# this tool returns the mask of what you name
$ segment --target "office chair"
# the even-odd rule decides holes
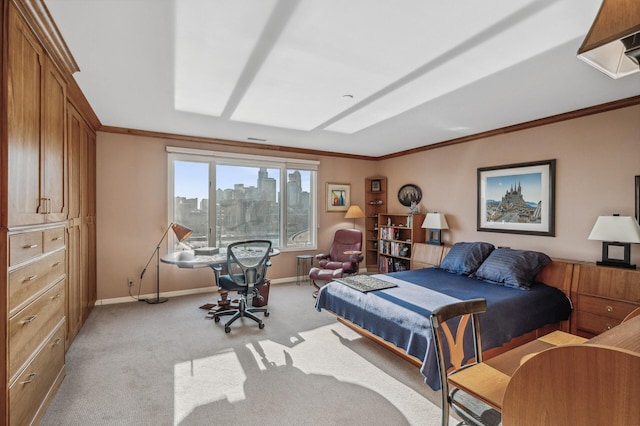
[[[449,389],[448,377],[469,366],[482,362],[482,350],[480,330],[479,313],[486,311],[486,299],[472,299],[443,306],[435,309],[430,316],[441,382],[442,408],[442,426],[448,426],[450,407],[463,420],[463,424],[478,426],[497,425],[501,424],[501,414],[496,410],[457,388]],[[472,339],[473,354],[471,358],[465,356],[465,334]],[[454,336],[450,327],[455,317],[459,319]]]
[[[267,318],[269,313],[266,307],[252,307],[252,298],[256,297],[262,300],[258,288],[265,284],[266,268],[271,265],[269,258],[271,250],[271,242],[267,240],[250,240],[230,244],[227,248],[227,275],[219,275],[221,267],[214,267],[217,277],[218,286],[222,289],[229,291],[237,291],[240,296],[238,309],[229,309],[213,313],[214,322],[219,322],[221,316],[234,315],[225,325],[225,334],[231,331],[230,325],[239,318],[247,317],[257,322],[259,329],[264,329],[264,322],[254,314],[262,311]]]

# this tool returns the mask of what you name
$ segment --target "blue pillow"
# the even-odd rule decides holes
[[[504,286],[529,290],[537,275],[551,260],[546,254],[534,251],[519,250],[515,250],[507,248],[498,248],[492,252],[476,271],[474,276],[479,279]]]
[[[470,275],[478,268],[494,249],[493,244],[482,242],[458,242],[452,247],[440,264],[440,269],[461,275]]]

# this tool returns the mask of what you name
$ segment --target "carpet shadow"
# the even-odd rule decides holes
[[[279,366],[263,357],[260,361],[262,368],[250,350],[246,349],[237,353],[247,377],[243,387],[245,399],[235,402],[221,400],[197,407],[178,424],[185,426],[208,424],[230,424],[239,425],[250,424],[273,425],[287,423],[295,424],[352,425],[356,424],[379,425],[404,425],[409,423],[403,414],[386,398],[374,391],[360,385],[341,381],[332,376],[306,373],[294,366],[292,357],[287,351],[283,351],[286,361],[284,365]],[[278,383],[278,393],[271,392],[268,383]]]

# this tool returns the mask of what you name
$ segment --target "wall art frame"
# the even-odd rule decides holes
[[[556,159],[488,167],[477,168],[477,231],[523,234],[541,236],[555,236],[555,181]]]
[[[640,225],[640,175],[636,175],[635,178],[635,215],[636,219]]]
[[[342,212],[347,211],[350,205],[351,184],[327,183],[326,186],[326,212]]]
[[[375,193],[381,192],[381,180],[377,179],[373,179],[370,183],[370,192]]]
[[[398,194],[398,200],[403,206],[410,207],[413,201],[416,204],[420,203],[422,196],[422,191],[417,185],[413,184],[405,184],[399,189]]]

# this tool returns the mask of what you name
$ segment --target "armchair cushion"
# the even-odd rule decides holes
[[[337,278],[341,278],[343,275],[343,270],[339,268],[337,269],[323,269],[315,267],[310,270],[309,276],[312,280],[331,281]]]

